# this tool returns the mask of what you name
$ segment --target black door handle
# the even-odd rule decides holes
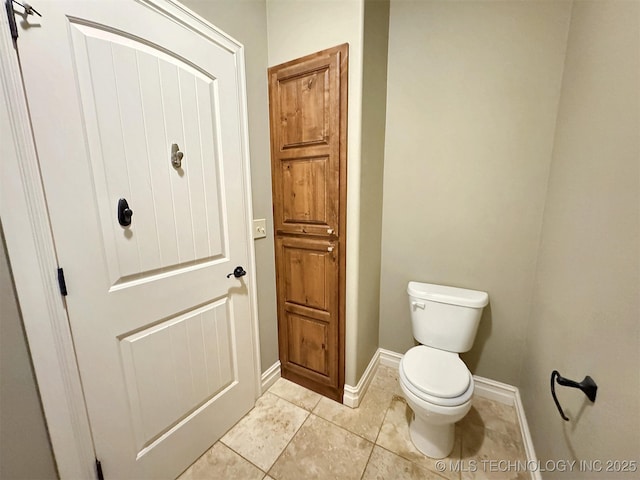
[[[246,275],[247,272],[244,270],[242,266],[237,266],[231,274],[230,272],[227,276],[227,278],[229,278],[233,275],[235,278],[239,278]]]
[[[131,219],[133,212],[129,207],[127,200],[121,197],[118,202],[117,212],[119,224],[125,227],[131,225]]]

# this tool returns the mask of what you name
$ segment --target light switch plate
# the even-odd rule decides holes
[[[253,222],[253,237],[254,239],[265,238],[266,236],[266,219],[254,219]]]

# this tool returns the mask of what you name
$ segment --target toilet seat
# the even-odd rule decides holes
[[[447,406],[455,406],[463,404],[472,397],[474,384],[472,376],[464,363],[457,354],[421,345],[409,350],[401,360],[399,368],[400,377],[406,388],[419,398],[436,405]]]

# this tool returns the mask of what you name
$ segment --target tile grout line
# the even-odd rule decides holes
[[[376,445],[375,440],[373,441],[357,433],[352,431],[347,428],[321,416],[315,413],[314,412],[324,397],[327,398],[319,394],[321,396],[310,411],[294,403],[290,400],[279,395],[273,392],[269,392],[274,395],[291,404],[308,412],[308,416],[291,438],[287,444],[271,466],[267,472],[268,476],[273,467],[278,461],[289,446],[297,434],[307,421],[313,416],[330,424],[346,432],[356,436],[369,443],[372,445],[371,452],[370,452],[364,469],[360,478],[362,479],[367,467],[373,451],[373,449]],[[382,422],[376,436],[376,441],[379,434],[382,424]],[[383,417],[383,423],[386,416],[386,410],[385,412],[385,417]]]
[[[392,454],[409,462],[419,467],[420,468],[424,468],[414,462],[410,459],[404,457],[398,453],[391,450],[377,443],[383,426],[388,415],[390,408],[391,410],[391,405],[389,405],[389,406],[385,412],[385,417],[384,415],[383,421],[376,437],[375,443],[374,446],[377,446]]]
[[[364,480],[363,479],[368,467],[371,460],[373,453],[374,448],[375,450],[376,444],[374,443],[373,442],[371,450],[369,454],[363,470],[361,475],[360,476],[360,480]]]
[[[390,409],[391,409],[391,404],[386,410],[385,415],[374,444],[374,447],[377,446],[382,449],[397,457],[409,462],[413,465],[422,470],[425,470],[445,480],[451,480],[447,477],[445,477],[438,472],[417,463],[411,459],[407,458],[402,455],[387,448],[382,445],[378,444],[378,441],[381,431]],[[462,435],[460,435],[460,440],[461,444],[460,449],[460,457],[462,454]],[[460,480],[460,474],[457,478]]]
[[[420,469],[436,475],[444,480],[451,480],[447,477],[444,477],[441,473],[430,469],[417,463],[412,460],[405,457],[383,446],[376,443],[374,446],[376,446],[385,451],[397,457],[410,463]]]
[[[236,426],[256,408],[255,406],[228,430],[222,436],[216,443],[220,442],[221,443],[239,456],[257,468],[266,475],[269,475],[269,472],[289,445],[302,426],[308,419],[311,414],[311,412],[274,393],[267,390],[258,398],[261,398],[268,393],[306,412],[307,415],[302,423],[296,430],[276,459],[266,471],[238,452],[231,446],[227,444],[223,441],[224,436]]]
[[[264,393],[270,393],[287,402],[310,413],[312,413],[316,406],[318,405],[322,398],[322,395],[310,410],[306,408],[297,404],[290,400],[274,392],[270,392],[270,390],[268,390]]]
[[[315,417],[328,423],[346,432],[356,436],[365,441],[374,445],[375,445],[375,443],[362,435],[352,431],[345,427],[336,423],[333,421],[325,418],[315,413],[311,412]]]
[[[300,430],[313,414],[313,409],[315,409],[322,399],[322,395],[318,394],[319,396],[318,400],[312,408],[311,410],[307,410],[307,409],[296,404],[290,400],[281,396],[274,392],[270,391],[273,386],[262,394],[270,393],[275,396],[289,403],[294,406],[303,410],[308,413],[305,419],[294,433],[280,453],[276,458],[267,471],[265,476],[267,475],[271,476],[270,473],[273,468],[278,461],[282,456],[289,446],[297,434]],[[300,386],[302,388],[306,388],[301,386]]]
[[[386,418],[386,412],[377,434],[375,440],[371,440],[358,433],[351,430],[344,426],[337,423],[332,420],[323,417],[317,413],[311,412],[317,417],[339,428],[359,437],[364,440],[375,445],[383,422],[384,424],[384,418]],[[349,406],[345,408],[350,408]]]
[[[188,468],[190,468],[203,456],[210,451],[214,447],[216,443],[221,443],[226,447],[246,461],[257,468],[266,475],[267,473],[263,469],[256,465],[248,459],[238,452],[231,446],[227,444],[222,439],[232,430],[244,419],[257,407],[255,403],[254,406],[242,417],[220,437],[209,450],[208,450],[195,462]],[[261,398],[267,392],[264,392],[256,401]]]
[[[356,436],[368,443],[370,443],[372,447],[366,462],[360,479],[362,479],[368,465],[371,455],[376,444],[370,440],[356,433],[351,431],[346,428],[320,416],[312,412],[310,416],[312,415],[318,419],[326,422],[338,428],[343,431]]]
[[[228,448],[234,453],[247,462],[251,465],[258,469],[258,470],[266,475],[269,474],[266,472],[260,467],[255,464],[240,453],[238,452],[230,446],[225,443],[221,440],[215,443],[221,443],[226,447]]]
[[[391,399],[388,406],[385,410],[385,414],[379,428],[375,439],[371,440],[358,433],[351,430],[346,427],[339,424],[316,413],[315,411],[321,402],[323,398],[327,398],[329,400],[333,400],[320,394],[318,400],[310,411],[296,404],[292,401],[286,398],[281,396],[274,392],[270,392],[271,386],[265,393],[270,393],[288,402],[297,407],[307,411],[317,417],[330,423],[371,443],[375,445],[388,410],[390,407],[394,396],[398,396],[396,392],[382,387],[378,387],[379,389],[391,394]],[[301,386],[300,387],[314,393],[318,393]],[[342,405],[346,408],[351,408],[337,402],[338,405]]]
[[[459,459],[462,464],[463,458],[464,437],[462,428],[460,428],[460,446]],[[458,477],[459,480],[462,480],[462,472],[459,472]]]
[[[374,441],[374,445],[378,445],[378,440],[383,426],[387,417],[389,411],[393,402],[394,395],[389,402],[389,404],[386,409],[379,430],[378,428],[378,432]]]
[[[361,476],[359,480],[363,480],[365,474],[369,465],[374,450],[376,446],[379,446],[377,442],[380,435],[381,430],[387,417],[388,412],[391,407],[391,404],[393,400],[393,395],[389,403],[386,409],[381,423],[375,438],[373,442],[373,446],[370,453]],[[363,399],[364,401],[364,396]],[[379,447],[382,448],[384,447]]]
[[[288,402],[295,406],[304,410],[307,412],[307,416],[304,421],[296,431],[282,451],[271,466],[269,470],[270,471],[280,458],[286,450],[293,440],[293,439],[302,428],[312,415],[318,417],[313,412],[320,402],[324,396],[306,388],[292,382],[291,383],[311,392],[316,393],[319,397],[311,409],[309,410],[296,404],[290,400],[286,398],[281,396],[274,392],[271,392],[272,394],[277,396],[283,400]],[[269,474],[269,472],[266,473]]]
[[[313,413],[306,410],[307,412],[307,416],[304,421],[298,428],[289,440],[285,446],[268,469],[267,474],[271,476],[275,479],[270,473],[273,469],[273,468],[280,459],[291,443],[296,436],[302,428],[309,420]]]

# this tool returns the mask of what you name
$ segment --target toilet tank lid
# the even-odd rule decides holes
[[[407,291],[409,295],[422,299],[436,302],[475,308],[480,308],[485,307],[488,303],[488,294],[485,292],[454,287],[411,281],[408,285]]]

